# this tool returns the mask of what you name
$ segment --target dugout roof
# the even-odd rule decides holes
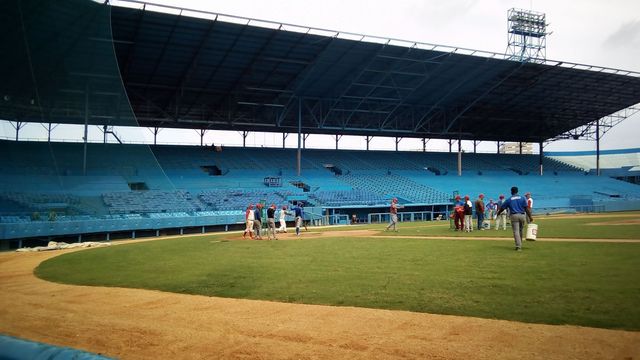
[[[137,122],[140,126],[297,133],[299,124],[303,133],[337,134],[512,141],[543,141],[640,102],[640,73],[552,61],[540,63],[512,61],[499,54],[320,30],[164,7],[173,13],[163,13],[149,5],[135,3],[130,7],[110,6],[82,0],[68,0],[62,4],[40,0],[23,1],[22,9],[11,0],[4,3],[5,22],[14,27],[7,36],[17,51],[10,52],[6,76],[9,80],[0,88],[11,100],[0,101],[0,117],[25,121],[127,125]],[[25,83],[38,84],[39,93],[30,88]],[[82,62],[68,54],[84,54]],[[94,20],[80,26],[90,13]],[[129,103],[136,119],[127,113]],[[59,64],[51,72],[51,61]],[[124,88],[117,84],[121,77]]]

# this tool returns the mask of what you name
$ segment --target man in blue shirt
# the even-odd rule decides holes
[[[296,205],[292,210],[294,211],[295,221],[295,228],[296,236],[300,236],[300,228],[302,224],[303,218],[303,208],[302,208],[300,203],[296,203]]]
[[[511,197],[505,200],[498,212],[498,216],[507,208],[510,212],[510,217],[515,241],[516,251],[521,251],[522,243],[522,237],[526,221],[525,214],[528,218],[530,223],[533,222],[533,219],[525,197],[518,195],[519,189],[515,186],[511,188]]]

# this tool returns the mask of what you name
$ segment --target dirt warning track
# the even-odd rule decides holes
[[[40,280],[33,275],[34,268],[42,261],[65,252],[0,253],[0,333],[62,346],[68,346],[123,359],[175,358],[180,359],[487,359],[640,359],[640,332],[620,331],[569,326],[553,326],[474,318],[358,308],[292,304],[188,295],[145,290],[63,285]]]

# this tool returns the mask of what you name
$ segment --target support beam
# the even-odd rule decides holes
[[[426,152],[426,146],[427,140],[426,138],[422,138],[422,142],[423,152]]]
[[[243,145],[243,147],[246,147],[246,139],[249,133],[248,131],[242,131]]]
[[[301,130],[302,118],[302,98],[298,96],[298,128],[297,155],[297,177],[301,176],[301,140],[302,134]]]
[[[522,142],[519,142],[519,154],[522,155],[523,146]]]
[[[341,139],[342,135],[334,135],[335,137],[335,149],[338,150],[339,148],[339,140]]]
[[[50,142],[51,140],[51,135],[52,131],[60,124],[56,124],[54,127],[53,125],[50,121],[45,127],[45,125],[41,123],[40,125],[47,131],[47,141]]]
[[[306,142],[307,138],[312,134],[308,133],[307,134],[303,134],[303,143],[302,145],[303,149],[306,149]]]
[[[204,137],[207,131],[206,129],[200,129],[196,130],[200,137],[200,146],[204,146]]]
[[[600,120],[597,120],[596,123],[596,175],[600,177]]]
[[[473,140],[473,150],[474,154],[477,153],[477,141],[475,140]]]
[[[370,148],[370,143],[373,138],[373,136],[366,136],[365,140],[366,142],[366,150],[369,150]]]
[[[539,143],[539,172],[540,176],[543,176],[543,158],[544,154],[543,149],[543,143],[541,140]]]
[[[87,153],[88,131],[89,108],[89,85],[87,81],[85,89],[85,109],[84,113],[85,113],[84,131],[83,142],[84,140],[83,153],[83,175],[87,176],[86,175],[87,159]]]
[[[290,135],[287,133],[282,133],[282,146],[283,150],[286,146],[285,147],[286,142],[285,142],[287,137]]]
[[[501,153],[500,152],[500,141],[497,141],[497,154]]]
[[[149,129],[154,136],[154,145],[157,145],[157,136],[162,129],[163,128],[157,127],[153,127],[153,130]]]
[[[451,139],[448,140],[449,148],[449,153],[453,152],[452,151],[452,144],[453,140]]]
[[[457,158],[457,170],[459,178],[461,175],[462,177],[462,151],[460,146],[458,151]]]
[[[404,138],[400,137],[397,137],[396,135],[395,140],[395,150],[397,153],[399,146],[399,142]]]
[[[19,133],[20,129],[21,129],[28,124],[27,123],[19,121],[16,121],[14,126],[13,122],[10,122],[10,123],[14,128],[16,131],[16,135],[15,140],[18,141],[19,139]]]

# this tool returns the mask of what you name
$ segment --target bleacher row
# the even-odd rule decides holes
[[[343,151],[308,149],[303,151],[301,176],[296,175],[296,151],[292,149],[252,148],[225,148],[217,150],[211,147],[88,144],[86,175],[83,174],[82,144],[0,141],[0,171],[0,214],[4,221],[23,221],[36,211],[56,210],[60,222],[67,216],[128,216],[163,217],[217,214],[226,211],[241,211],[250,203],[264,202],[285,205],[293,199],[304,199],[309,205],[335,207],[379,206],[388,204],[390,198],[397,197],[406,204],[432,205],[449,203],[454,191],[475,196],[482,192],[493,198],[515,184],[535,194],[538,201],[560,204],[569,203],[569,199],[576,196],[585,196],[595,200],[640,199],[640,187],[609,178],[586,175],[581,170],[556,160],[544,158],[545,176],[537,176],[539,155],[467,154],[462,155],[463,176],[457,176],[457,153],[394,152],[388,151]],[[282,187],[268,188],[262,183],[266,176],[281,177]]]

